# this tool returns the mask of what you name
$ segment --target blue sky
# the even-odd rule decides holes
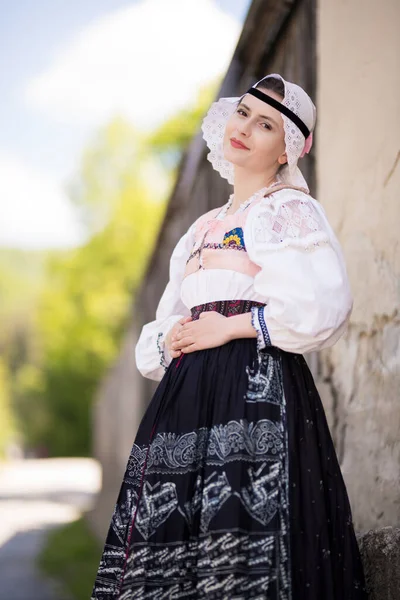
[[[0,121],[0,245],[27,248],[70,246],[80,242],[83,234],[65,192],[65,185],[78,167],[81,154],[94,132],[117,113],[122,114],[138,127],[150,128],[195,96],[197,87],[225,70],[236,44],[243,20],[250,4],[250,0],[120,0],[23,0],[13,3],[0,0],[0,86],[1,98]],[[134,99],[143,87],[151,91],[153,72],[169,78],[176,95],[169,93],[169,103],[148,106],[147,112],[139,111]],[[154,101],[160,103],[160,94],[153,93]],[[155,38],[160,41],[162,50],[154,42]]]

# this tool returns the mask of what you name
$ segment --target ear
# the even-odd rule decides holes
[[[282,165],[287,163],[287,155],[285,151],[283,154],[278,157],[278,163]]]

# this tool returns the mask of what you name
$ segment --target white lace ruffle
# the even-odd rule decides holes
[[[265,249],[278,250],[290,246],[301,248],[308,250],[313,249],[320,244],[330,243],[330,237],[325,227],[320,215],[307,195],[295,193],[289,190],[282,190],[281,192],[262,201],[255,208],[251,219],[249,214],[251,241],[256,245],[261,244]]]
[[[223,141],[226,123],[235,110],[239,97],[233,97],[231,98],[222,98],[218,101],[211,104],[206,116],[203,120],[201,128],[203,132],[203,137],[206,141],[210,151],[207,156],[208,161],[212,164],[213,168],[218,171],[223,178],[227,179],[232,186],[234,182],[234,168],[233,164],[225,159],[223,153]]]

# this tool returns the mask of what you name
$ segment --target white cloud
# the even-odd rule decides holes
[[[156,126],[171,114],[194,99],[200,86],[225,72],[231,59],[241,28],[240,23],[219,9],[212,0],[143,0],[129,7],[115,11],[95,21],[79,32],[57,53],[49,47],[49,54],[54,56],[47,69],[29,81],[25,88],[25,101],[29,108],[39,109],[46,119],[50,118],[69,128],[71,132],[90,131],[119,114],[131,120],[137,128],[147,129]],[[45,172],[41,172],[14,156],[8,156],[5,148],[0,157],[0,244],[30,248],[71,246],[81,242],[84,235],[60,181]],[[38,150],[49,141],[44,135],[38,142]],[[32,119],[38,118],[31,111]]]
[[[117,11],[99,19],[80,32],[55,59],[47,70],[30,81],[26,89],[26,101],[62,122],[77,123],[82,122],[99,125],[117,113],[123,114],[139,127],[147,128],[156,125],[193,98],[199,86],[225,71],[229,63],[242,26],[236,20],[219,9],[212,0],[144,0],[139,3]]]
[[[75,213],[60,185],[51,179],[47,174],[41,173],[14,157],[0,155],[0,200],[1,204],[0,229],[0,245],[5,246],[32,249],[47,247],[62,247],[75,245],[83,241],[83,229],[77,221]]]

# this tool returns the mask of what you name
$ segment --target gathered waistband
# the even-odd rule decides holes
[[[228,317],[248,312],[250,312],[251,308],[265,306],[265,303],[252,300],[221,300],[219,301],[214,301],[198,305],[191,308],[191,315],[193,320],[198,319],[201,313],[205,311],[215,311]]]

